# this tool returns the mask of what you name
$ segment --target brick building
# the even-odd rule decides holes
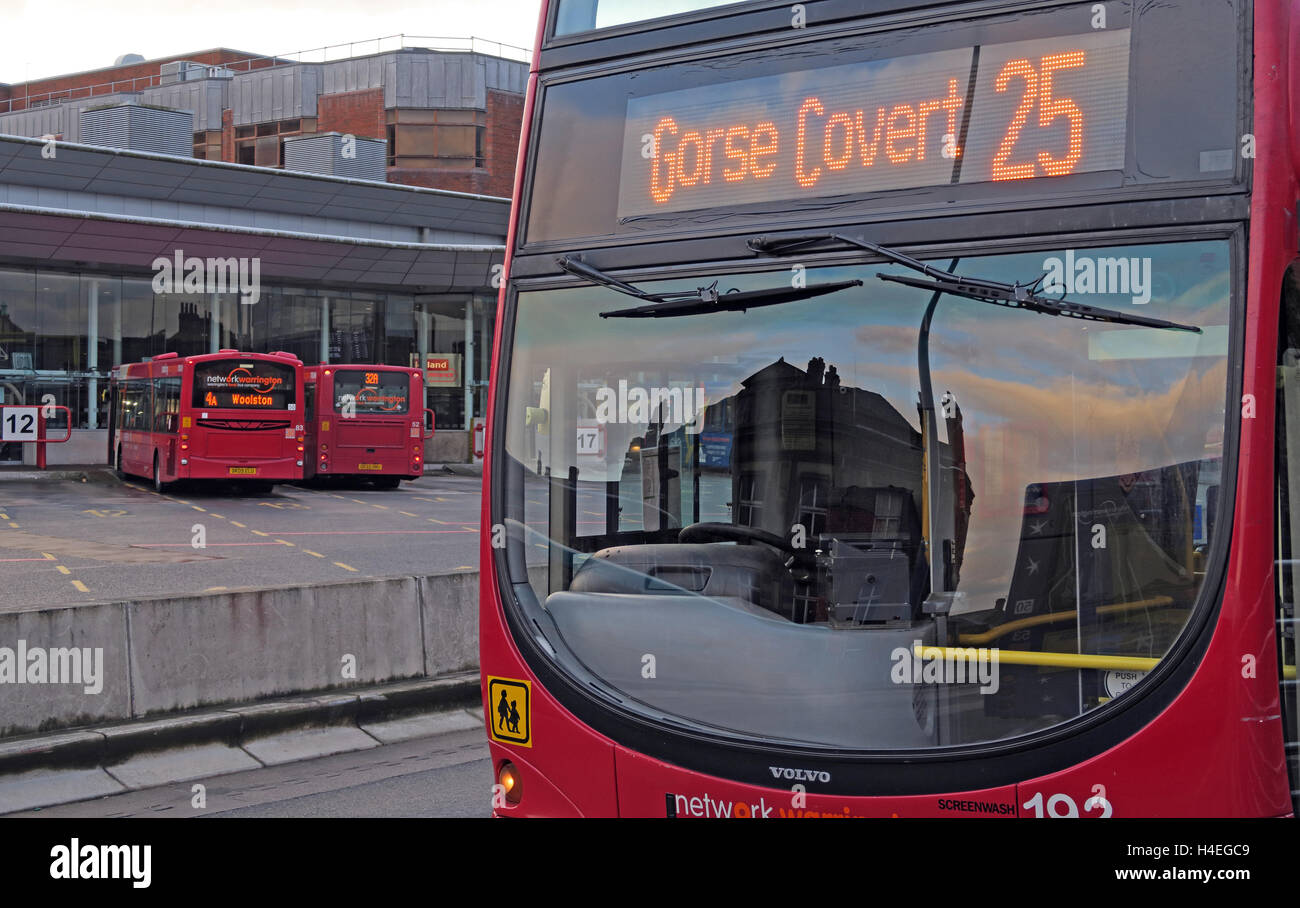
[[[192,116],[193,158],[278,168],[286,167],[285,139],[331,133],[384,143],[384,176],[389,182],[502,197],[511,195],[528,66],[521,51],[468,39],[460,48],[418,46],[422,39],[402,37],[395,48],[323,62],[309,62],[221,48],[186,53],[149,61],[124,59],[110,67],[9,85],[0,83],[0,134],[82,142],[82,122],[86,112],[122,104],[189,112]],[[158,149],[134,144],[127,147],[146,152]]]

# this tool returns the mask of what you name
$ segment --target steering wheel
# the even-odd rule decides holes
[[[679,543],[700,543],[716,541],[733,541],[746,544],[763,543],[788,554],[799,554],[789,540],[764,530],[748,526],[713,522],[701,522],[688,525],[680,530],[678,539]]]

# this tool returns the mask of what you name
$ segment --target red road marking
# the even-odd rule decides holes
[[[214,547],[258,546],[279,546],[283,543],[273,542],[247,542],[243,543],[208,543],[204,546],[195,550],[200,552],[203,548]],[[191,543],[158,543],[150,544],[136,543],[129,547],[191,547]]]
[[[373,531],[303,531],[280,533],[281,536],[326,535],[391,535],[432,534],[453,533],[457,534],[478,533],[478,530],[407,530]]]

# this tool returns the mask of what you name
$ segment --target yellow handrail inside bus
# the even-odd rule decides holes
[[[1079,669],[1099,669],[1137,671],[1150,671],[1161,661],[1157,658],[1046,652],[1036,652],[998,649],[995,656],[987,649],[919,645],[914,647],[914,657],[921,659],[928,658],[981,663],[990,662],[995,658],[998,663]]]
[[[1077,614],[1075,610],[1051,613],[1010,621],[982,633],[958,635],[958,642],[965,644],[984,644],[1011,632],[1029,627],[1061,621],[1073,620]],[[1117,603],[1101,606],[1096,609],[1096,614],[1108,614],[1141,608],[1169,606],[1173,604],[1173,599],[1166,595],[1125,603]]]

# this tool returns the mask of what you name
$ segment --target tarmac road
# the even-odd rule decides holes
[[[379,490],[359,482],[346,487],[315,488],[281,484],[265,495],[250,494],[235,486],[178,486],[159,496],[143,481],[118,482],[106,473],[94,473],[92,481],[11,480],[0,483],[0,611],[326,581],[478,570],[480,478],[437,473],[403,484],[396,490]]]

